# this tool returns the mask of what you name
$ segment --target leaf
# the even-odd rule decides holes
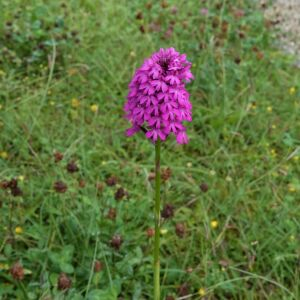
[[[74,251],[74,246],[72,245],[67,245],[63,248],[62,252],[62,256],[65,261],[70,261],[72,259]]]
[[[57,282],[59,275],[56,273],[51,273],[49,277],[49,281],[50,281],[52,285],[55,285]]]
[[[11,254],[12,250],[12,248],[11,244],[6,244],[4,248],[4,253],[8,258]]]
[[[110,300],[117,300],[118,294],[114,287],[103,290],[99,290],[99,289],[89,292],[87,299],[90,300],[97,300],[101,299]]]
[[[0,296],[2,295],[9,294],[13,293],[14,287],[13,285],[7,284],[1,284],[0,282]]]
[[[140,282],[135,282],[133,292],[132,298],[133,300],[137,300],[141,299],[142,291],[142,287]]]
[[[296,143],[295,142],[294,140],[289,133],[285,133],[283,139],[283,143],[286,145],[291,147],[292,146]]]
[[[67,263],[61,262],[59,266],[60,266],[61,271],[65,273],[70,274],[74,272],[74,268],[71,264]]]

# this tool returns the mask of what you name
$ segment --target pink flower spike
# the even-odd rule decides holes
[[[189,98],[189,94],[185,88],[186,83],[194,78],[190,70],[192,64],[186,59],[186,55],[178,53],[174,48],[168,48],[166,49],[161,49],[149,58],[145,60],[143,64],[135,73],[129,85],[129,91],[124,109],[126,113],[126,118],[131,122],[132,126],[125,134],[129,137],[142,129],[146,132],[145,136],[155,142],[159,139],[163,141],[171,134],[175,134],[178,144],[184,144],[189,141],[182,122],[192,120],[192,106]]]

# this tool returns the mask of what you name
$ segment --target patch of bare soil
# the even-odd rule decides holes
[[[264,13],[267,20],[270,20],[275,27],[279,30],[278,37],[279,45],[283,50],[289,54],[295,55],[297,60],[297,64],[300,68],[300,0],[274,0],[273,5],[266,7],[266,1],[261,1],[261,6],[266,8]]]

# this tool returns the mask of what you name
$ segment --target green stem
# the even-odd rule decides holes
[[[20,289],[22,292],[24,296],[24,299],[28,300],[29,299],[25,288],[22,282],[20,280],[17,284]]]
[[[15,240],[14,236],[13,225],[13,215],[14,203],[12,199],[10,199],[9,208],[9,239],[12,239],[13,243],[14,246],[14,240]]]
[[[154,300],[160,300],[160,262],[159,258],[160,250],[160,186],[161,182],[160,165],[160,157],[161,143],[160,139],[158,139],[155,145],[155,229],[154,252]]]

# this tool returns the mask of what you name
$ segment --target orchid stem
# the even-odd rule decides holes
[[[154,300],[160,300],[160,261],[159,257],[160,253],[160,186],[161,182],[160,165],[160,158],[161,142],[159,138],[158,139],[155,144],[155,229],[154,252]]]

